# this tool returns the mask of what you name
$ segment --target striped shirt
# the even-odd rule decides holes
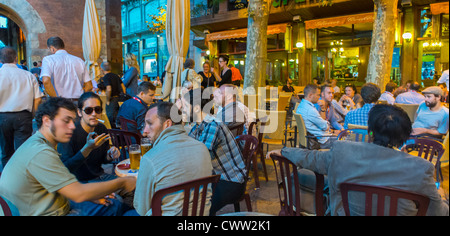
[[[348,130],[348,124],[351,124],[363,126],[368,126],[368,123],[369,113],[375,104],[371,103],[372,104],[366,104],[362,107],[348,112],[345,118],[344,128]]]
[[[231,132],[224,123],[217,120],[211,116],[207,116],[201,124],[197,124],[191,129],[190,136],[205,144],[209,151],[211,156],[214,173],[221,175],[221,179],[227,181],[241,183],[245,182],[245,176],[246,172],[245,165],[241,151]]]

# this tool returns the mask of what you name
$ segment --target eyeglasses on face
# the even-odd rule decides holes
[[[94,110],[96,114],[101,114],[103,110],[104,109],[100,106],[95,106],[97,107],[88,107],[84,108],[83,112],[84,111],[87,115],[93,114],[92,113]]]

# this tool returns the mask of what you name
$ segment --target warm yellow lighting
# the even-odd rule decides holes
[[[297,48],[303,48],[304,44],[301,42],[297,42],[296,45]]]
[[[423,47],[428,47],[429,45],[429,43],[428,42],[424,42],[423,45]]]
[[[409,32],[405,32],[402,36],[402,38],[408,42],[410,42],[412,38],[412,34]]]
[[[207,50],[206,53],[206,55],[210,55],[210,50]]]
[[[339,50],[340,52],[344,52],[344,48],[340,48]]]
[[[246,63],[244,61],[240,61],[240,65],[244,65]]]

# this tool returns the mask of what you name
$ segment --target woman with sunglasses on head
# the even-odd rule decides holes
[[[233,84],[232,79],[232,73],[231,69],[227,67],[229,60],[228,56],[220,55],[218,60],[219,64],[221,70],[220,75],[215,70],[211,69],[211,73],[212,71],[214,73],[216,78],[218,81],[218,87],[219,87],[224,84]]]
[[[60,143],[58,146],[58,152],[61,153],[61,159],[70,172],[75,175],[80,182],[102,181],[114,179],[116,176],[106,174],[102,168],[102,164],[108,163],[114,159],[119,158],[120,154],[119,150],[115,147],[109,147],[109,142],[110,137],[107,133],[107,128],[99,120],[103,111],[102,106],[102,102],[99,96],[92,92],[87,92],[82,95],[78,102],[78,115],[80,119],[75,124],[76,128],[71,139],[68,143]]]

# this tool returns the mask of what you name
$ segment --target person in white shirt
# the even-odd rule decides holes
[[[448,89],[449,87],[449,71],[448,69],[446,70],[442,73],[442,75],[438,81],[437,83],[439,84],[441,83],[445,83]]]
[[[14,153],[32,134],[32,124],[33,114],[39,105],[44,94],[40,91],[38,83],[34,75],[27,71],[18,68],[16,64],[17,58],[17,52],[12,48],[6,47],[0,50],[0,60],[4,63],[0,71],[0,155],[3,168]]]
[[[393,94],[394,92],[397,88],[397,84],[392,82],[391,82],[387,84],[386,84],[385,88],[385,92],[380,96],[379,101],[386,101],[388,104],[393,105],[394,105],[395,101],[395,98]]]
[[[62,97],[76,101],[85,92],[89,92],[94,88],[88,71],[84,62],[81,58],[71,55],[64,50],[65,46],[63,40],[58,37],[52,37],[47,40],[47,46],[53,55],[44,57],[41,70],[41,77],[47,94],[52,97]]]

